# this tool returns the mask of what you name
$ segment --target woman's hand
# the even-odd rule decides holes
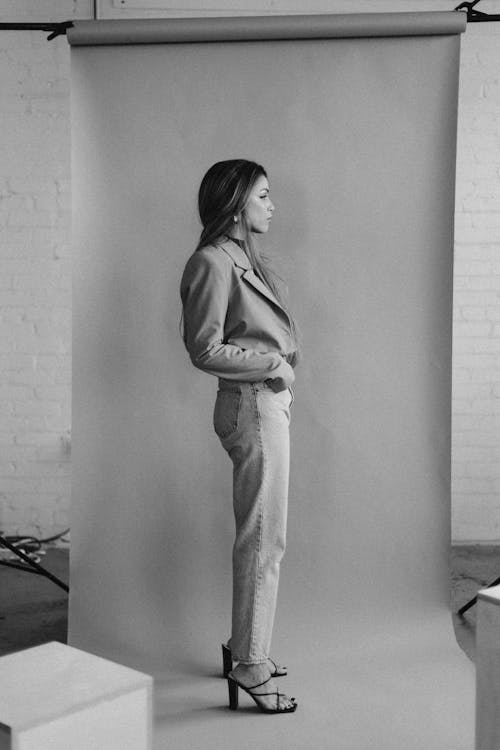
[[[283,360],[282,364],[275,372],[279,373],[276,377],[266,380],[265,382],[274,392],[278,393],[290,387],[294,383],[295,379],[294,371],[290,364],[285,360]]]

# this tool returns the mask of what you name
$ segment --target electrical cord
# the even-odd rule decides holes
[[[15,535],[3,536],[0,531],[1,536],[13,547],[20,550],[31,559],[37,562],[41,561],[39,556],[45,554],[45,550],[42,550],[42,545],[58,540],[65,536],[71,530],[68,528],[63,531],[53,536],[41,539],[33,536],[25,535]],[[0,555],[4,559],[16,559],[15,553],[9,551],[8,549],[4,548],[4,554]],[[0,550],[2,549],[0,543]]]
[[[15,536],[5,537],[0,534],[0,565],[18,569],[28,572],[38,574],[44,576],[69,593],[69,586],[39,564],[40,558],[40,554],[45,554],[45,550],[41,550],[41,544],[63,537],[70,530],[67,529],[62,532],[52,537],[45,539],[38,539],[35,537],[25,537]],[[9,558],[5,559],[4,547],[14,555],[14,558]],[[30,545],[38,545],[35,551],[29,551]],[[17,558],[21,561],[13,562],[12,560]],[[26,547],[26,551],[24,550],[22,544]]]

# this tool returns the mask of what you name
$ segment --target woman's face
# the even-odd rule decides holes
[[[268,231],[270,222],[274,211],[274,206],[270,198],[270,190],[267,178],[263,174],[257,178],[250,193],[249,198],[244,210],[245,217],[250,231],[256,233],[264,233]]]

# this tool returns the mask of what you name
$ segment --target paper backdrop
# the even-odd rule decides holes
[[[237,726],[221,710],[226,700],[224,681],[216,679],[220,642],[229,636],[233,529],[230,463],[211,426],[217,380],[192,368],[179,334],[181,272],[200,234],[195,201],[201,176],[214,161],[239,157],[255,159],[268,170],[276,216],[262,244],[287,282],[303,341],[303,361],[297,373],[292,421],[292,458],[287,552],[283,563],[273,653],[290,666],[290,691],[299,700],[298,714],[258,728],[263,740],[284,748],[471,750],[472,738],[472,669],[454,641],[449,610],[451,356],[454,183],[459,46],[464,14],[450,12],[280,18],[159,21],[81,22],[67,33],[72,47],[74,246],[73,491],[70,620],[70,643],[156,673],[159,722],[172,747],[227,747],[237,735],[239,747],[255,747],[254,711],[240,711]]]

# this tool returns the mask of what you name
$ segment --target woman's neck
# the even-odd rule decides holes
[[[244,240],[241,238],[239,238],[231,235],[230,234],[229,239],[233,241],[237,244],[242,248],[244,248]]]
[[[228,234],[228,235],[231,239],[240,240],[240,241],[244,240],[243,232],[241,227],[237,224],[235,223]]]

